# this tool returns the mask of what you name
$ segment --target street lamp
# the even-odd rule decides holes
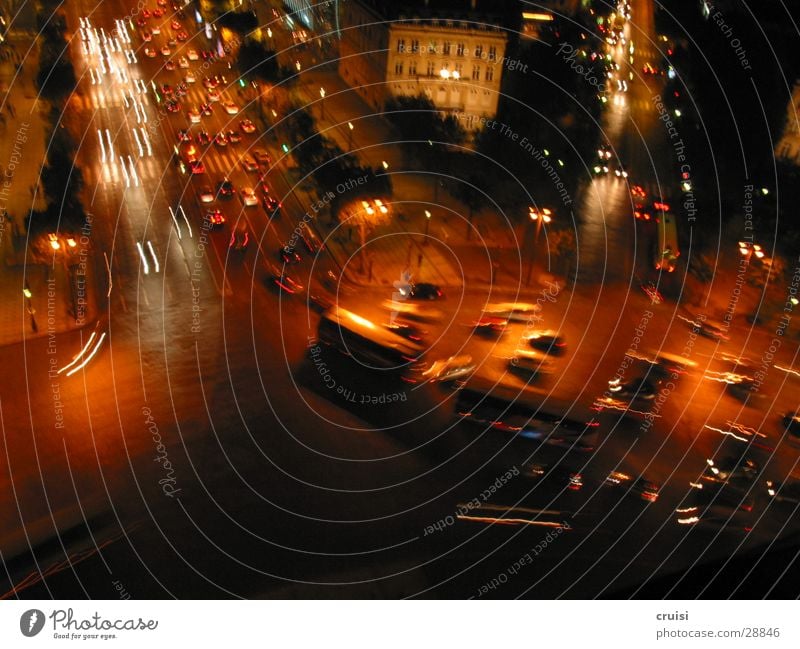
[[[348,128],[347,134],[348,136],[348,150],[352,152],[353,146],[353,135],[354,125],[349,120],[347,124]]]
[[[323,120],[325,116],[324,113],[324,99],[326,95],[326,91],[325,91],[324,87],[320,87],[319,92],[321,99],[321,117]]]
[[[424,213],[426,218],[425,225],[425,237],[422,245],[428,246],[428,239],[430,220],[432,215],[429,210],[425,210]]]
[[[552,220],[552,211],[548,208],[543,208],[539,210],[530,205],[529,210],[529,216],[530,222],[535,223],[535,232],[531,257],[529,262],[526,286],[530,286],[533,268],[534,257],[538,244],[539,235],[543,224],[549,224]]]

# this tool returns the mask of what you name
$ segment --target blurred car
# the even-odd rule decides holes
[[[194,175],[199,175],[205,173],[205,169],[204,165],[201,160],[190,160],[187,164],[190,171]]]
[[[795,479],[791,481],[782,483],[777,481],[767,480],[765,484],[766,488],[766,493],[773,502],[783,503],[794,506],[800,505],[800,480]]]
[[[230,249],[238,251],[246,251],[250,238],[249,232],[245,229],[237,229],[232,232],[229,244]]]
[[[258,205],[258,200],[254,191],[251,187],[243,187],[240,192],[240,196],[243,203],[247,207],[253,207]]]
[[[466,379],[473,374],[477,366],[471,355],[457,355],[451,357],[433,362],[422,374],[428,381],[441,383]]]
[[[227,138],[230,143],[235,144],[241,142],[241,136],[239,132],[234,130],[229,130],[225,133]]]
[[[178,64],[180,68],[184,69],[189,68],[190,65],[188,60],[187,60],[185,56],[181,56],[178,60]]]
[[[552,465],[534,463],[523,468],[522,474],[539,482],[548,483],[559,489],[565,488],[571,491],[579,491],[584,485],[582,474],[569,467],[563,463]]]
[[[511,303],[503,303],[487,304],[484,308],[483,315],[503,318],[510,321],[526,322],[535,321],[540,319],[539,313],[541,310],[541,306],[530,303],[515,302]]]
[[[161,33],[160,26],[158,25],[154,25],[151,30],[154,35],[160,35]]]
[[[619,178],[628,179],[628,172],[626,167],[621,161],[616,167],[614,171],[615,175]]]
[[[240,128],[243,133],[250,134],[254,133],[256,130],[254,123],[249,119],[245,119],[240,121]]]
[[[263,149],[255,149],[252,154],[256,161],[261,165],[265,165],[267,166],[271,164],[271,156]]]
[[[691,328],[696,330],[702,336],[718,342],[723,342],[729,340],[726,327],[714,321],[703,318],[687,318],[681,316]]]
[[[257,163],[253,157],[249,155],[246,155],[241,158],[242,165],[246,172],[258,172],[259,168]]]
[[[198,192],[198,196],[201,203],[212,203],[215,199],[215,195],[211,187],[207,186],[202,186]]]
[[[796,411],[789,411],[783,415],[782,422],[786,432],[795,437],[800,438],[800,408]]]
[[[156,57],[156,51],[153,49],[149,47],[145,47],[144,50],[145,57],[152,58]]]
[[[236,191],[234,186],[232,182],[228,179],[224,179],[218,183],[217,190],[217,194],[219,198],[226,199],[231,199],[234,195]]]
[[[529,346],[535,349],[551,355],[563,355],[566,350],[566,343],[563,337],[558,332],[551,330],[539,330],[526,334],[526,339]]]
[[[162,55],[166,57],[171,56],[171,49],[167,45],[163,45],[160,51]]]
[[[726,457],[720,460],[716,460],[709,458],[706,461],[706,466],[698,480],[692,484],[715,483],[719,484],[733,482],[751,482],[755,480],[760,472],[760,466],[752,459],[746,456],[740,458],[732,457]]]
[[[214,113],[213,112],[211,104],[206,103],[202,103],[199,108],[200,112],[203,116],[210,116]]]
[[[197,140],[200,145],[206,145],[210,144],[211,140],[211,136],[208,132],[204,130],[200,130],[197,134]]]
[[[224,132],[218,132],[214,139],[216,145],[220,147],[227,147],[228,143],[227,137]]]
[[[226,221],[226,218],[222,211],[218,209],[207,211],[205,219],[210,223],[213,228],[219,228],[223,226]]]
[[[148,30],[143,30],[141,33],[142,40],[145,42],[151,42],[152,40],[152,33]]]
[[[179,112],[181,108],[181,104],[179,102],[172,100],[174,101],[169,101],[165,102],[165,106],[168,112],[175,113]]]
[[[228,101],[221,103],[226,113],[230,115],[234,115],[239,112],[239,108],[233,102]]]
[[[194,49],[189,49],[187,53],[187,58],[191,61],[197,61],[199,58],[197,51]]]
[[[282,292],[289,294],[295,294],[301,292],[304,288],[296,279],[291,276],[283,269],[279,268],[275,265],[271,265],[270,280],[272,284]]]
[[[173,19],[171,22],[171,28],[174,30],[178,30],[182,28],[181,24],[177,19]]]
[[[618,377],[609,381],[609,392],[613,394],[615,398],[629,402],[638,401],[649,401],[655,398],[657,390],[653,382],[646,378],[642,377],[623,383],[622,383]]]
[[[194,74],[190,71],[188,72],[187,72],[184,78],[185,83],[189,84],[193,84],[196,82],[196,78]]]
[[[188,143],[192,142],[192,136],[188,129],[180,129],[178,132],[178,141],[182,143]]]
[[[435,284],[422,282],[424,283],[414,283],[410,284],[410,297],[415,299],[430,300],[435,300],[443,298],[443,291]]]
[[[444,313],[440,310],[428,307],[421,304],[406,301],[390,300],[384,300],[382,306],[386,309],[409,319],[426,322],[427,321],[439,321],[443,319]]]
[[[176,69],[176,65],[174,61],[175,60],[169,59],[171,60],[166,61],[164,65],[165,69],[169,71],[172,71]]]
[[[174,94],[174,89],[171,85],[167,84],[161,84],[160,88],[162,93],[165,97],[168,97]]]
[[[295,250],[283,247],[278,250],[278,254],[279,258],[284,264],[291,265],[297,264],[301,262],[302,258],[300,254]]]
[[[190,123],[200,123],[201,119],[200,113],[195,107],[186,112],[189,118]]]
[[[397,320],[393,322],[384,324],[384,327],[388,330],[409,340],[421,343],[424,339],[424,337],[427,332],[412,324],[404,321]]]
[[[277,218],[281,216],[281,209],[282,205],[277,199],[267,194],[262,196],[262,205],[266,213],[272,217]]]
[[[499,336],[504,332],[509,323],[509,321],[505,318],[493,316],[484,316],[475,321],[471,325],[477,334],[485,336]]]
[[[307,223],[302,226],[300,233],[300,237],[307,251],[311,254],[315,254],[326,247],[324,244]]]
[[[209,103],[216,102],[220,101],[220,96],[219,92],[215,89],[209,89],[206,94],[207,99]]]
[[[186,83],[181,82],[176,86],[175,93],[177,97],[185,97],[188,92],[188,88]]]
[[[219,81],[218,77],[209,77],[207,76],[203,78],[202,84],[206,90],[210,90],[215,88],[219,85]]]
[[[660,487],[642,476],[635,478],[628,474],[618,471],[613,471],[605,478],[604,485],[624,489],[627,494],[635,495],[648,502],[654,502],[658,499]]]
[[[508,359],[508,366],[510,371],[515,371],[520,373],[533,375],[546,374],[552,374],[555,370],[555,365],[552,359],[548,355],[536,350],[516,349],[513,356]]]
[[[180,42],[185,42],[188,38],[188,33],[184,30],[180,30],[175,36],[176,40]]]

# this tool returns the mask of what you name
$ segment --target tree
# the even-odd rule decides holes
[[[549,252],[551,257],[554,261],[553,266],[558,267],[564,274],[569,274],[572,263],[576,255],[576,242],[574,230],[570,229],[555,229],[547,232],[547,240]]]
[[[411,141],[424,141],[428,140],[435,143],[439,142],[457,145],[463,143],[466,139],[466,132],[454,115],[445,115],[437,109],[432,100],[423,94],[415,96],[398,96],[387,102],[385,114],[397,129],[403,139]]]
[[[276,84],[287,78],[287,71],[279,65],[276,52],[268,49],[260,42],[249,38],[239,48],[236,62],[241,75],[252,74],[266,81]]]

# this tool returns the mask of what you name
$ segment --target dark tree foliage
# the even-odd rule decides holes
[[[465,141],[467,133],[454,115],[443,115],[429,98],[424,95],[417,96],[402,96],[394,98],[387,103],[385,114],[404,140],[413,141],[421,141],[444,142],[450,144],[459,144]]]

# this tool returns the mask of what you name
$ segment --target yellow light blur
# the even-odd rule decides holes
[[[55,234],[49,234],[48,236],[51,247],[55,250],[57,250],[61,247]]]
[[[375,324],[371,321],[358,315],[354,313],[349,313],[348,317],[355,322],[363,326],[373,329],[375,328]]]
[[[71,237],[67,239],[67,243],[70,248],[72,248],[76,247],[77,244],[75,240]]]
[[[30,289],[26,288],[23,289],[23,294],[26,298],[30,299],[32,296]]]

